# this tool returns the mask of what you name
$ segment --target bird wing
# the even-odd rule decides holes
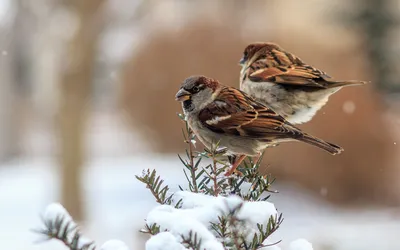
[[[259,139],[272,140],[278,138],[296,138],[302,136],[302,132],[286,121],[283,117],[279,115],[271,109],[257,102],[242,92],[236,89],[228,87],[224,87],[220,92],[214,101],[201,110],[199,114],[199,119],[202,124],[209,129],[217,133],[224,133],[230,135],[240,136]]]
[[[299,58],[290,53],[272,47],[271,49],[267,50],[263,56],[259,57],[259,59],[251,63],[248,68],[248,78],[254,82],[270,82],[283,85],[289,85],[301,87],[324,88],[329,88],[343,86],[343,85],[360,84],[365,83],[360,81],[336,81],[324,72],[313,67],[305,63]]]

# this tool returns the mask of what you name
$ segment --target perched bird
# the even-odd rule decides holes
[[[281,142],[292,141],[301,141],[318,147],[334,155],[339,153],[344,150],[339,146],[327,142],[303,132],[291,124],[278,114],[271,109],[255,100],[240,90],[222,85],[216,80],[203,76],[192,76],[185,79],[176,95],[176,100],[182,102],[182,106],[187,122],[199,140],[208,148],[218,143],[219,146],[227,148],[227,155],[231,156],[235,159],[226,175],[231,175],[243,160],[247,156],[259,156],[266,147],[275,145]]]
[[[258,101],[268,106],[293,124],[300,124],[311,120],[318,110],[325,105],[329,97],[343,87],[364,84],[364,81],[350,80],[335,80],[324,72],[309,65],[294,55],[284,50],[279,46],[274,43],[254,43],[247,46],[244,51],[243,56],[239,63],[242,67],[240,74],[240,89]]]

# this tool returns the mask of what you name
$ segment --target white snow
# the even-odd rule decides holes
[[[182,250],[186,249],[183,245],[178,242],[174,235],[173,235],[169,232],[163,232],[151,237],[146,243],[146,250]]]
[[[194,212],[192,213],[185,213],[185,210],[180,210],[168,205],[161,205],[152,210],[147,217],[146,221],[149,226],[153,225],[155,223],[160,226],[160,230],[163,231],[167,230],[171,232],[179,241],[182,237],[189,238],[189,233],[192,232],[192,238],[196,233],[198,237],[202,239],[201,247],[205,249],[205,245],[219,245],[219,247],[213,249],[223,249],[222,245],[201,221],[197,220],[196,217],[192,217],[191,215],[195,215],[194,210],[187,212]]]
[[[100,250],[129,250],[129,247],[123,242],[119,240],[107,240],[100,248]]]
[[[59,203],[52,203],[46,207],[43,217],[46,220],[51,220],[53,221],[61,217],[63,217],[66,222],[73,222],[73,221],[70,215],[66,209]]]
[[[313,250],[312,244],[306,240],[304,239],[298,239],[290,243],[289,250]]]
[[[257,229],[257,223],[262,224],[266,226],[270,217],[273,216],[277,215],[277,212],[275,207],[272,203],[265,201],[261,201],[257,202],[245,202],[243,206],[238,215],[239,219],[247,221],[252,228]]]
[[[172,205],[161,205],[153,209],[148,215],[146,221],[149,226],[156,224],[159,226],[161,231],[167,230],[175,237],[178,242],[183,236],[187,237],[190,232],[196,233],[198,237],[202,239],[202,248],[212,250],[223,249],[222,245],[209,229],[211,223],[218,223],[218,217],[228,215],[230,211],[240,206],[241,207],[237,215],[237,218],[246,222],[244,230],[249,233],[249,240],[253,236],[257,229],[257,223],[266,225],[270,217],[277,214],[275,207],[272,203],[266,201],[254,202],[249,202],[243,201],[239,196],[233,196],[225,197],[221,196],[215,197],[206,195],[199,193],[193,193],[186,191],[179,191],[175,193],[174,200],[175,203],[182,199],[182,206],[179,210]]]

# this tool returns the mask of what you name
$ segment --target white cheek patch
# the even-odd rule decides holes
[[[246,65],[243,65],[241,70],[240,73],[240,74],[242,78],[245,73],[247,68],[247,66]]]
[[[227,120],[227,119],[231,118],[231,115],[226,115],[228,116],[218,116],[214,117],[210,120],[208,120],[205,122],[209,125],[215,125],[219,123],[221,121]]]

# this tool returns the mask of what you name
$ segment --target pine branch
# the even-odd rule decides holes
[[[82,243],[87,240],[82,239],[82,236],[75,223],[69,219],[67,215],[60,215],[53,219],[46,219],[42,218],[44,225],[44,229],[40,229],[32,230],[35,232],[45,236],[46,238],[43,240],[48,240],[55,239],[60,241],[71,250],[95,250],[96,246],[94,241],[89,241],[86,243]]]
[[[200,245],[201,247],[201,240],[202,239],[198,238],[197,233],[193,233],[193,231],[190,231],[188,237],[181,235],[182,239],[182,243],[186,248],[194,250],[201,250]]]
[[[155,169],[151,173],[149,169],[145,170],[147,171],[143,171],[142,176],[135,176],[138,180],[146,184],[146,188],[150,190],[152,194],[155,198],[158,203],[163,204],[171,204],[172,195],[168,196],[167,195],[169,189],[168,185],[162,186],[164,182],[159,175],[158,176]]]
[[[251,249],[257,249],[268,246],[262,243],[277,230],[283,221],[282,212],[281,214],[273,216],[270,217],[268,221],[267,226],[264,228],[263,224],[257,224],[258,232],[254,234],[253,239],[251,245],[250,244]],[[268,245],[269,246],[274,245],[279,243],[281,241],[279,241],[272,244]]]
[[[196,142],[195,140],[195,136],[193,132],[189,126],[183,114],[178,114],[178,116],[181,120],[185,122],[185,131],[182,130],[183,135],[184,139],[184,142],[188,144],[188,150],[186,150],[186,154],[188,159],[188,161],[183,161],[183,159],[178,155],[180,159],[184,164],[189,171],[190,171],[191,181],[189,181],[189,187],[191,191],[197,193],[199,192],[197,182],[196,176],[196,172],[200,163],[201,159],[198,160],[195,165],[194,160],[195,156],[193,154],[193,146]],[[186,173],[184,169],[184,171],[187,178],[188,178]]]
[[[237,216],[243,204],[242,202],[241,204],[234,208],[230,211],[228,217],[229,225],[231,233],[231,238],[233,238],[233,243],[237,250],[243,249],[243,243],[245,243],[244,237],[240,229],[242,222],[238,218]]]
[[[244,167],[239,167],[238,170],[242,176],[239,178],[234,178],[230,180],[231,192],[241,197],[245,200],[252,201],[263,201],[267,200],[270,196],[262,197],[265,192],[274,193],[278,192],[275,190],[270,190],[271,185],[274,183],[275,179],[270,174],[266,175],[259,175],[259,169],[261,161],[263,155],[262,154],[258,161],[259,162],[254,163],[251,158],[243,163]],[[246,182],[251,184],[250,188],[248,189],[247,193],[242,193],[241,186]]]
[[[140,232],[143,233],[149,234],[151,235],[155,235],[159,233],[160,231],[160,226],[155,223],[151,225],[148,225],[146,222],[145,227],[145,229],[141,229]]]
[[[213,163],[212,167],[213,165],[212,171],[213,175],[212,179],[214,184],[213,186],[214,190],[213,189],[214,196],[218,196],[219,192],[219,188],[217,178],[217,163],[215,158],[213,158]]]
[[[222,192],[223,195],[224,185],[227,180],[223,174],[227,167],[228,166],[218,160],[218,158],[222,157],[226,152],[226,148],[220,148],[218,143],[213,143],[210,149],[205,148],[203,152],[198,154],[202,157],[212,159],[212,164],[206,166],[203,170],[204,175],[202,180],[199,185],[199,190],[206,194],[210,194],[214,196],[218,196]],[[218,168],[218,164],[222,165],[222,167]]]

